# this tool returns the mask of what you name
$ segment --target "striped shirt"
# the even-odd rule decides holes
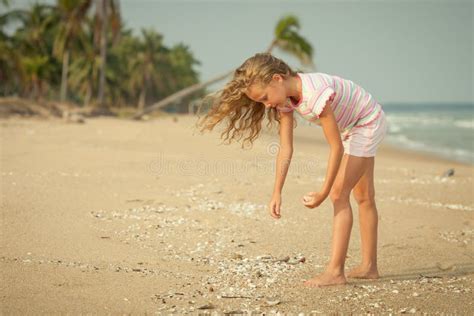
[[[302,95],[297,105],[289,98],[286,106],[276,108],[280,111],[287,112],[295,110],[304,118],[321,126],[319,117],[325,105],[329,102],[334,113],[338,127],[341,133],[346,132],[354,127],[359,127],[367,125],[377,118],[382,111],[382,107],[372,96],[360,86],[352,81],[335,75],[331,75],[324,73],[317,72],[315,73],[298,73],[302,84]]]

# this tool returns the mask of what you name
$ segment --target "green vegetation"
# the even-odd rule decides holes
[[[198,83],[198,74],[193,68],[201,63],[195,59],[188,46],[181,43],[169,48],[163,44],[163,35],[151,29],[142,29],[138,37],[123,25],[121,19],[118,1],[66,0],[58,0],[55,5],[49,5],[37,3],[24,10],[8,8],[9,1],[3,0],[0,4],[6,6],[7,12],[0,17],[0,96],[15,96],[40,101],[60,101],[73,103],[82,106],[90,106],[104,110],[113,107],[132,106],[140,110],[188,86]],[[206,93],[200,90],[172,104],[174,112],[187,112],[188,107],[186,103]]]
[[[166,107],[173,112],[188,112],[191,106],[208,93],[205,89],[210,85],[226,78],[232,74],[233,70],[214,77],[205,82],[200,82],[194,67],[200,64],[194,57],[187,45],[181,43],[167,48],[163,43],[163,35],[152,29],[143,29],[137,37],[122,24],[119,0],[57,0],[55,6],[36,3],[26,10],[12,9],[0,17],[0,97],[15,96],[36,101],[60,101],[90,108],[97,114],[110,113],[110,108],[128,107],[136,109],[133,118],[137,119],[146,114]],[[273,39],[266,51],[271,52],[275,48],[294,56],[304,65],[314,68],[312,61],[313,47],[299,33],[300,24],[298,18],[292,15],[282,16],[275,26]],[[0,4],[8,8],[10,1],[1,0]],[[7,27],[14,32],[7,32]]]

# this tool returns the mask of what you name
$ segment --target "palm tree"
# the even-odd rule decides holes
[[[169,61],[171,65],[173,71],[172,76],[167,76],[166,81],[168,84],[168,90],[173,91],[177,91],[185,88],[194,84],[198,82],[198,73],[194,69],[194,65],[201,65],[201,63],[193,57],[189,47],[185,44],[179,43],[172,47],[169,53]]]
[[[167,95],[173,94],[172,93],[193,85],[199,82],[198,77],[198,73],[194,70],[194,66],[202,64],[194,58],[188,46],[184,44],[180,43],[175,45],[170,49],[168,58],[171,68],[167,74],[161,77],[167,78],[165,79]],[[193,101],[192,99],[196,98],[198,99],[203,96],[204,92],[202,89],[199,93],[190,94],[189,96],[182,99],[177,104],[173,104],[173,109],[180,113],[189,111],[189,103]]]
[[[91,19],[87,19],[87,26],[85,33],[88,40],[84,42],[84,44],[77,58],[71,63],[69,82],[71,86],[81,97],[84,105],[89,105],[92,99],[94,92],[95,83],[99,81],[100,57],[94,49],[93,40],[93,23]]]
[[[47,83],[47,73],[52,65],[49,61],[48,56],[44,56],[36,55],[38,56],[26,57],[26,56],[21,58],[22,67],[26,78],[26,89],[30,91],[30,95],[36,100],[41,99],[44,91],[44,87]]]
[[[113,86],[114,88],[109,90],[106,95],[110,101],[116,104],[127,104],[135,102],[136,98],[136,94],[130,87],[130,79],[133,75],[130,66],[134,56],[138,55],[137,47],[139,47],[140,39],[133,35],[132,30],[121,28],[119,37],[120,39],[116,45],[112,45],[108,50],[106,80],[108,86]],[[97,96],[97,86],[95,86],[95,96]],[[100,74],[100,64],[99,66],[99,72]]]
[[[6,25],[10,22],[16,22],[21,23],[11,38],[4,32],[0,30],[0,74],[0,78],[10,75],[13,78],[5,78],[5,86],[13,85],[22,86],[27,94],[40,97],[43,91],[42,87],[46,87],[47,79],[51,79],[53,76],[55,64],[53,59],[49,57],[50,43],[48,40],[50,34],[57,21],[52,13],[55,8],[49,5],[33,4],[29,10],[20,9],[11,11],[1,16],[0,17],[0,26]]]
[[[107,26],[110,24],[113,36],[114,43],[118,38],[119,33],[120,35],[121,22],[119,4],[119,0],[96,0],[96,26],[95,33],[96,43],[100,48],[100,69],[98,93],[98,108],[92,113],[98,115],[103,114],[108,115],[112,114],[111,112],[105,104],[106,75],[107,59],[107,35],[109,27]]]
[[[17,29],[15,35],[15,40],[21,45],[20,49],[25,53],[30,53],[33,51],[43,54],[49,54],[46,41],[47,33],[58,21],[57,20],[53,13],[55,7],[48,5],[34,3],[29,10],[20,9],[11,11],[4,15],[5,21],[7,23],[11,21],[17,21],[22,24]],[[3,34],[2,37],[6,35]]]
[[[15,44],[12,37],[11,37],[4,31],[10,20],[19,19],[23,15],[18,12],[13,13],[9,12],[4,14],[0,15],[0,82],[2,82],[2,94],[6,95],[19,86],[22,78],[22,73],[19,71],[21,68],[20,56],[15,48]]]
[[[270,53],[276,47],[298,58],[302,64],[314,67],[312,59],[313,50],[311,44],[298,33],[300,26],[298,18],[292,15],[287,15],[278,21],[275,29],[274,38],[266,51]],[[159,109],[179,100],[184,97],[202,89],[214,83],[224,79],[233,74],[234,70],[215,77],[203,83],[198,83],[179,91],[140,111],[133,116],[133,119],[140,119],[143,115]]]
[[[138,106],[138,110],[143,110],[147,99],[147,91],[151,89],[151,84],[154,83],[162,92],[164,79],[160,77],[164,74],[161,70],[169,64],[167,59],[168,55],[168,51],[163,45],[163,36],[155,31],[142,29],[142,39],[137,44],[135,55],[131,57],[130,68],[131,81],[130,82],[132,90],[138,89],[140,90]]]
[[[73,45],[78,40],[83,40],[83,24],[86,18],[89,9],[91,5],[91,0],[57,0],[57,13],[60,17],[61,21],[59,25],[58,32],[54,44],[54,52],[57,57],[62,59],[62,70],[60,96],[60,99],[63,103],[67,97],[67,88],[68,74],[69,60]]]

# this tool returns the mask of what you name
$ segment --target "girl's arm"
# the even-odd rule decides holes
[[[339,129],[337,125],[335,117],[332,109],[330,105],[326,103],[326,105],[321,113],[319,118],[321,123],[326,140],[330,147],[330,153],[328,161],[327,173],[326,176],[321,193],[327,196],[329,194],[337,174],[339,167],[344,151]]]
[[[291,161],[293,150],[293,111],[288,112],[280,112],[280,128],[279,132],[280,136],[280,146],[279,151],[277,156],[276,169],[276,175],[274,188],[273,195],[281,195],[281,193],[287,173]]]
[[[326,140],[330,147],[330,153],[328,163],[326,178],[321,191],[317,192],[310,192],[304,196],[302,201],[305,206],[312,208],[319,206],[327,197],[330,193],[333,184],[337,174],[344,151],[340,134],[333,111],[329,103],[327,103],[320,115],[319,118]]]
[[[280,128],[279,132],[280,136],[280,146],[277,157],[276,166],[276,176],[273,194],[269,205],[270,215],[276,219],[280,219],[281,193],[287,173],[290,163],[293,151],[293,111],[288,112],[280,112]]]

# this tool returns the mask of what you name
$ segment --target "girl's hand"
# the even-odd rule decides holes
[[[279,195],[274,195],[273,194],[272,199],[269,205],[270,215],[276,219],[278,219],[281,217],[280,212],[281,200],[281,196]]]
[[[320,192],[309,192],[302,198],[302,202],[305,206],[309,208],[313,208],[317,207],[326,199],[328,195],[324,193]]]

